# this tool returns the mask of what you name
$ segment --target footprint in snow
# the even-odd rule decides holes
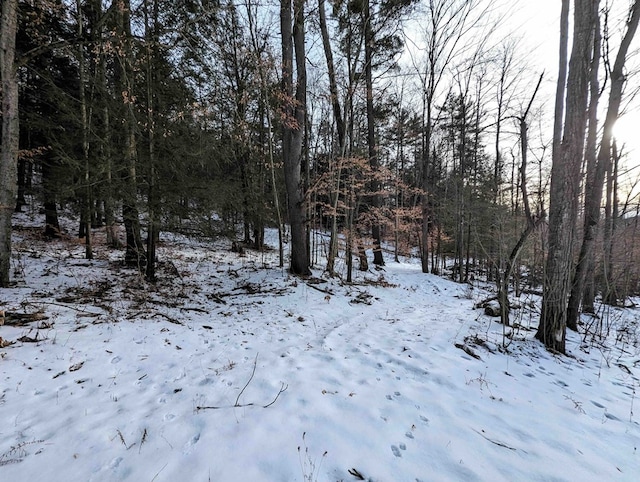
[[[606,408],[605,406],[595,401],[591,401],[591,403],[595,406],[599,408],[603,408],[602,409]]]
[[[394,398],[392,395],[386,395],[386,399],[391,401],[395,399]],[[394,394],[395,397],[400,397],[401,395],[401,393],[397,391],[395,391]]]
[[[402,455],[399,448],[397,446],[393,445],[391,447],[391,451],[393,452],[394,456],[398,457],[402,457]]]
[[[190,438],[189,441],[185,443],[183,450],[183,454],[186,455],[190,454],[194,445],[197,444],[200,438],[200,433],[199,433]]]
[[[112,358],[110,362],[112,364],[116,364],[120,362],[121,361],[121,357],[120,356],[116,356]]]

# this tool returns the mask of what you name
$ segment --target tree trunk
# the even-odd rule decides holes
[[[611,160],[608,164],[607,179],[607,196],[605,210],[603,272],[603,284],[604,282],[602,297],[604,303],[615,306],[618,301],[618,295],[614,271],[614,262],[615,234],[618,215],[618,197],[617,192],[618,188],[617,183],[619,156],[616,143],[614,138],[612,143]]]
[[[421,215],[422,219],[421,226],[421,241],[420,246],[421,256],[421,269],[423,273],[429,273],[429,227],[431,212],[429,199],[430,191],[430,184],[429,180],[430,168],[430,153],[432,122],[432,100],[429,95],[425,95],[423,110],[423,128],[422,151],[421,186],[422,190],[421,197]],[[434,274],[437,269],[432,261],[432,270]]]
[[[590,101],[588,114],[589,118],[588,129],[585,151],[586,179],[585,184],[584,203],[583,238],[572,285],[567,311],[567,328],[577,332],[581,297],[581,293],[586,294],[584,286],[588,275],[593,281],[593,272],[590,276],[588,271],[593,270],[594,260],[592,245],[595,235],[596,225],[591,223],[593,219],[591,210],[589,206],[593,199],[594,179],[597,163],[598,109],[600,96],[599,71],[601,40],[599,20],[596,28],[590,82]],[[600,200],[597,204],[597,216],[599,216]],[[593,299],[587,303],[593,307]]]
[[[24,206],[27,204],[25,196],[26,188],[27,165],[27,161],[21,158],[18,162],[17,185],[17,197],[16,201],[15,212],[22,212],[22,206]]]
[[[156,102],[156,75],[154,69],[154,62],[155,54],[158,44],[158,0],[153,0],[153,9],[150,13],[149,1],[144,0],[146,55],[147,123],[149,167],[148,178],[148,197],[147,202],[148,206],[147,255],[145,274],[146,279],[152,282],[156,281],[156,245],[159,234],[159,194],[157,186],[157,174],[156,170],[157,158],[155,142],[156,114],[157,109]]]
[[[567,72],[569,21],[570,0],[562,0],[561,8],[560,27],[559,60],[559,70],[556,88],[553,136],[553,152],[557,151],[562,140],[562,128],[564,120],[565,93],[566,89]]]
[[[42,176],[43,204],[45,215],[45,227],[44,234],[47,239],[60,238],[60,229],[57,210],[55,183],[53,179],[54,163],[56,162],[52,157],[51,152],[47,150],[42,157],[41,172]]]
[[[592,148],[592,152],[587,151],[587,177],[585,191],[585,202],[584,229],[582,244],[572,288],[568,311],[567,326],[576,331],[580,301],[584,288],[585,278],[588,271],[593,271],[594,262],[593,255],[597,226],[599,222],[605,175],[612,156],[612,147],[613,127],[619,115],[623,89],[626,79],[624,72],[624,68],[630,44],[636,32],[640,18],[640,0],[636,0],[631,8],[626,32],[623,38],[610,74],[611,84],[607,112],[605,119],[600,149],[596,160],[595,153],[595,138],[597,134],[597,128],[590,125],[590,136],[594,139],[588,139],[587,148]],[[599,87],[597,83],[597,64],[594,75],[595,84],[592,88],[592,97],[597,94]],[[598,55],[600,43],[597,33],[594,54]],[[591,113],[595,124],[597,104]]]
[[[285,181],[288,199],[288,211],[291,230],[291,252],[290,269],[293,274],[306,275],[310,274],[306,232],[305,231],[305,211],[302,175],[302,151],[306,117],[306,70],[304,16],[304,0],[293,0],[293,30],[292,26],[292,0],[281,0],[281,9],[280,13],[283,61],[282,84],[285,116],[283,134],[283,154]],[[294,48],[297,79],[294,98],[293,71]]]
[[[86,91],[85,89],[86,79],[86,66],[84,50],[84,46],[81,42],[78,48],[79,92],[81,125],[82,129],[82,153],[83,177],[84,185],[81,189],[81,206],[82,214],[81,219],[80,238],[84,233],[85,243],[85,259],[93,259],[91,232],[92,204],[89,152],[89,122]],[[83,38],[84,34],[84,26],[81,3],[80,0],[76,0],[76,10],[78,29],[78,38]]]
[[[125,264],[143,270],[146,262],[146,257],[140,231],[139,213],[137,206],[137,181],[136,162],[137,154],[136,131],[137,125],[133,104],[135,100],[133,84],[133,68],[131,64],[133,59],[133,52],[131,41],[130,0],[122,0],[122,10],[117,9],[120,25],[123,47],[123,56],[119,59],[124,72],[121,72],[121,89],[124,105],[124,134],[125,138],[124,169],[124,174],[122,194],[122,203],[123,219],[126,235],[126,241]]]
[[[338,149],[336,154],[339,158],[345,156],[346,146],[346,130],[339,98],[333,57],[326,20],[325,4],[325,0],[318,0],[319,16],[319,22],[327,68],[331,101],[338,139]],[[342,171],[342,160],[338,158],[335,187],[335,191],[331,193],[331,202],[332,210],[330,215],[331,219],[330,237],[326,270],[332,277],[335,273],[335,262],[338,252],[338,231],[337,226],[338,208],[338,204],[340,196],[340,182]]]
[[[17,0],[3,0],[0,23],[0,73],[2,92],[2,123],[0,163],[0,287],[9,287],[10,276],[12,215],[16,206],[17,182],[17,166],[19,143],[18,80],[15,59],[15,51],[17,27]]]
[[[375,133],[375,118],[373,98],[373,82],[372,78],[373,66],[373,51],[375,42],[373,30],[371,23],[372,19],[372,13],[369,0],[365,0],[364,8],[365,22],[364,28],[365,32],[365,66],[366,102],[367,124],[367,138],[369,162],[371,169],[373,178],[370,184],[370,188],[372,192],[371,198],[372,218],[371,232],[373,240],[374,265],[383,266],[384,262],[381,245],[381,227],[378,219],[381,206],[380,182],[378,178],[379,174],[379,165],[378,152]]]
[[[544,74],[541,74],[539,80],[525,112],[519,119],[520,129],[521,160],[520,173],[520,186],[523,199],[523,203],[527,224],[513,248],[508,258],[503,273],[497,272],[498,298],[500,309],[501,322],[505,326],[509,326],[509,310],[508,289],[510,280],[515,268],[518,257],[528,237],[541,225],[545,218],[544,213],[540,212],[534,216],[530,207],[527,183],[528,132],[528,128],[526,119],[542,82]]]
[[[589,74],[597,13],[598,0],[576,0],[574,12],[574,27],[573,44],[569,68],[566,96],[566,120],[564,124],[562,141],[553,155],[551,178],[548,247],[543,294],[542,312],[536,337],[550,349],[565,353],[567,306],[573,271],[573,248],[577,218],[581,179],[581,167],[586,126],[589,88]],[[554,122],[562,122],[557,117]]]

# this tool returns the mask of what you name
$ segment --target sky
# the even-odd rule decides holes
[[[553,108],[558,71],[559,25],[561,0],[518,0],[502,2],[499,12],[506,17],[500,32],[505,36],[511,33],[522,38],[523,51],[529,52],[527,62],[532,72],[546,72],[539,97],[544,103],[544,115],[552,126]],[[640,187],[632,187],[632,183],[640,176],[640,137],[638,127],[640,123],[640,100],[634,100],[627,107],[623,115],[618,121],[614,130],[619,145],[623,145],[628,155],[623,161],[624,168],[629,170],[629,178],[622,181],[621,190],[632,191],[634,196],[640,193]],[[604,118],[604,112],[608,99],[608,91],[605,91],[600,103],[603,112],[599,115],[601,123]],[[640,33],[638,33],[632,42],[631,53],[640,49]],[[628,4],[627,0],[617,0],[614,4],[620,11],[625,12]],[[632,90],[640,81],[637,73],[635,80],[632,76],[627,90]],[[619,35],[623,24],[619,23],[612,30]],[[633,55],[632,62],[637,62],[637,56]],[[572,13],[570,13],[570,30],[572,19]]]

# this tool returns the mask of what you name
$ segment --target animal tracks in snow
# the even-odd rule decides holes
[[[184,444],[183,449],[183,454],[185,455],[189,455],[192,451],[195,445],[199,442],[200,438],[200,433],[198,433],[194,435]]]

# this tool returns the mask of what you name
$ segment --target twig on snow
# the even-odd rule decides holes
[[[517,449],[513,447],[507,445],[501,442],[496,441],[489,438],[485,435],[477,430],[473,429],[474,431],[490,442],[501,447],[503,447],[513,451],[517,451]]]
[[[241,408],[255,406],[258,404],[251,402],[242,404],[238,402],[240,398],[253,379],[255,375],[257,365],[257,361],[258,355],[255,357],[251,374],[248,380],[238,395],[236,399],[234,404],[230,406],[196,406],[196,411],[205,410],[215,410],[227,408]],[[273,405],[278,399],[280,395],[288,389],[288,384],[282,383],[280,388],[278,392],[272,401],[265,405],[259,405],[263,408],[267,408]]]
[[[258,354],[256,354],[256,356],[254,360],[252,372],[250,377],[238,395],[234,404],[235,408],[239,406],[239,400],[241,396],[245,390],[249,385],[254,377],[256,369],[257,364]]]

